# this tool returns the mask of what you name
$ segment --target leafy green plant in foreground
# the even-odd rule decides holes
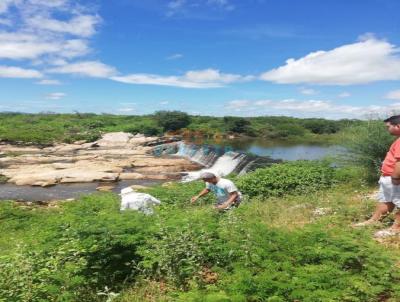
[[[355,197],[348,194],[355,191],[352,187],[342,192],[339,187],[301,196],[305,191],[289,191],[301,195],[276,198],[257,196],[234,210],[226,213],[218,213],[210,207],[211,198],[204,204],[190,205],[189,198],[205,185],[201,181],[188,184],[173,184],[169,186],[151,188],[149,192],[164,202],[151,217],[135,212],[119,212],[117,195],[106,193],[86,196],[75,202],[61,204],[58,209],[23,208],[7,202],[0,203],[0,301],[83,301],[102,301],[115,296],[113,301],[161,301],[160,295],[168,301],[237,301],[368,302],[395,302],[400,300],[399,273],[395,264],[396,254],[373,241],[368,231],[351,229],[348,225],[354,210],[347,203]],[[285,170],[302,176],[301,189],[308,182],[312,187],[317,176],[331,175],[330,184],[335,181],[337,173],[331,168],[320,163],[297,163]],[[307,204],[303,210],[308,219],[294,228],[287,227],[286,222],[293,217],[271,221],[267,214],[278,202],[281,210],[273,212],[277,216],[286,216],[296,210],[300,200]],[[141,300],[129,289],[145,283],[162,285],[169,290],[158,294],[157,299],[143,295]],[[310,214],[315,206],[332,207],[331,213],[318,218]],[[353,173],[341,173],[340,179],[347,180]],[[310,171],[312,177],[305,178],[305,172]],[[317,183],[320,189],[326,187],[324,183]]]

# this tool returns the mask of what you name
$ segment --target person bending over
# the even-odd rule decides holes
[[[192,197],[191,201],[193,205],[200,197],[207,195],[211,191],[216,195],[217,199],[217,203],[215,206],[216,209],[221,210],[227,210],[239,205],[241,201],[242,196],[241,194],[233,182],[227,179],[221,178],[217,176],[214,172],[204,172],[199,176],[206,184],[206,188],[201,191],[198,195]]]

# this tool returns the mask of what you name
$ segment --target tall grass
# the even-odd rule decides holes
[[[342,140],[342,144],[347,148],[348,152],[342,156],[345,162],[365,168],[365,179],[369,182],[374,182],[379,178],[381,165],[392,142],[396,138],[389,134],[383,122],[376,120],[371,120],[366,123],[356,126],[348,128],[343,134]]]

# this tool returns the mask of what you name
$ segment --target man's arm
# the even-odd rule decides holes
[[[395,185],[400,185],[400,161],[397,161],[395,165],[394,171],[391,176],[392,178],[392,183]]]
[[[235,202],[239,195],[237,191],[236,191],[229,193],[229,195],[228,200],[223,203],[215,207],[218,209],[225,209],[232,205]]]
[[[198,199],[203,196],[209,193],[210,191],[210,190],[206,188],[204,189],[197,195],[192,197],[191,199],[191,203],[195,203],[197,200]]]

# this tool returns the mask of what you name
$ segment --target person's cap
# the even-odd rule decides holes
[[[200,178],[203,179],[211,179],[217,176],[212,172],[206,171],[208,172],[203,172],[200,174]]]

